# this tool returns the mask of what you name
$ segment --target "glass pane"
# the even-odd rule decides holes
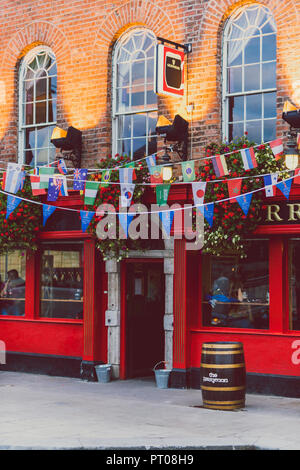
[[[158,116],[157,112],[153,112],[148,114],[148,135],[156,135],[156,127]]]
[[[47,78],[43,78],[36,80],[36,101],[45,100],[47,99]]]
[[[52,122],[56,121],[56,104],[57,104],[56,100],[52,100],[48,101],[48,122]]]
[[[37,136],[36,145],[37,148],[48,147],[49,147],[50,143],[48,132],[48,127],[44,127],[42,128],[37,128],[36,132]]]
[[[262,47],[262,59],[263,61],[276,60],[276,35],[268,35],[270,36],[265,36],[261,39],[263,40]]]
[[[147,75],[146,79],[147,83],[153,83],[154,81],[154,60],[152,59],[148,59],[146,63],[146,71]]]
[[[118,64],[117,71],[117,82],[119,87],[124,87],[129,85],[130,83],[130,64],[128,63],[120,63],[122,64]]]
[[[25,151],[24,158],[24,162],[26,165],[35,166],[34,152],[30,150],[29,151]]]
[[[30,125],[33,124],[33,111],[34,103],[27,103],[24,108],[25,112],[25,121],[26,125]]]
[[[236,138],[238,137],[242,137],[244,134],[244,123],[242,122],[243,123],[238,123],[230,124],[229,127],[229,133],[228,140],[231,141]]]
[[[118,134],[119,138],[130,138],[131,136],[131,116],[120,116],[118,119]]]
[[[228,58],[227,60],[228,66],[232,66],[241,65],[242,63],[242,55],[243,41],[235,40],[237,41],[229,41],[228,44]]]
[[[146,124],[146,115],[144,114],[137,114],[132,116],[133,120],[133,137],[138,137],[147,135],[146,134],[146,129],[147,131]]]
[[[1,291],[0,306],[0,315],[8,315],[21,316],[25,315],[25,291],[26,269],[26,253],[19,250],[11,253],[0,255],[0,287]]]
[[[130,156],[131,154],[131,139],[127,139],[125,140],[120,140],[118,144],[118,153],[121,155],[125,155]]]
[[[250,95],[246,96],[246,118],[247,120],[256,119],[261,119],[262,117],[262,97],[261,93],[256,95]]]
[[[24,84],[24,91],[25,95],[24,96],[25,102],[32,102],[34,99],[34,82],[32,81],[25,81]]]
[[[36,106],[35,111],[36,109],[36,116],[35,123],[37,124],[42,123],[46,123],[47,121],[46,114],[47,106],[47,102],[43,101],[45,102],[37,102],[35,106]]]
[[[142,83],[143,84],[145,80],[145,62],[143,59],[142,61],[134,62],[132,65],[132,85],[137,85]]]
[[[230,97],[229,100],[229,122],[237,121],[241,121],[244,120],[244,98],[245,97],[242,96],[238,97]]]
[[[275,88],[276,88],[276,62],[272,62],[270,63],[262,64],[262,86],[264,89]]]
[[[269,324],[269,273],[268,250],[268,240],[254,240],[245,242],[248,257],[241,259],[236,256],[220,257],[208,257],[203,264],[203,301],[202,305],[203,321],[203,326],[211,326],[233,328],[244,328],[267,329]]]
[[[261,131],[262,121],[260,120],[258,121],[256,121],[246,122],[246,130],[248,133],[248,139],[251,141],[253,141],[259,144],[262,142],[262,138]]]
[[[117,89],[117,111],[120,112],[124,111],[122,112],[128,111],[130,104],[129,99],[130,101],[130,89],[128,88],[119,88],[121,89]]]
[[[264,123],[264,139],[263,137],[264,142],[266,142],[271,141],[276,139],[276,119],[272,119],[268,120],[265,120]]]
[[[255,63],[260,62],[260,37],[257,37],[250,39],[245,46],[244,55],[245,64]]]
[[[235,67],[237,68],[232,68],[228,69],[228,92],[230,93],[241,92],[242,90],[242,68],[240,67]]]
[[[267,118],[276,117],[276,94],[275,92],[273,93],[266,93],[262,96],[264,96],[264,117]]]
[[[146,103],[148,108],[155,108],[157,105],[157,96],[155,92],[153,90],[153,86],[152,84],[146,88],[148,88],[146,95],[147,103]]]
[[[146,139],[140,138],[138,139],[133,139],[133,159],[139,159],[145,156],[146,152]]]
[[[79,319],[83,318],[83,251],[81,243],[77,246],[73,242],[72,246],[68,245],[51,245],[43,247],[41,257],[41,283],[40,288],[41,292],[40,313],[40,317],[57,318],[74,318]]]
[[[35,138],[35,129],[26,129],[25,134],[25,149],[33,149],[36,147]]]
[[[245,91],[258,90],[260,89],[260,66],[258,65],[248,65],[250,66],[245,66],[244,71],[244,75]]]
[[[144,86],[138,86],[140,87],[136,87],[132,88],[132,93],[131,98],[132,102],[131,103],[132,107],[143,108],[145,105],[145,95]]]
[[[55,99],[57,94],[57,78],[56,76],[54,77],[49,77],[48,82],[48,88],[49,86],[48,93],[48,98],[51,99]]]

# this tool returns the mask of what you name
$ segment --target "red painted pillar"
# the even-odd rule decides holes
[[[187,270],[186,242],[185,239],[175,239],[174,242],[174,297],[173,296],[174,302],[173,306],[174,318],[173,345],[173,368],[171,376],[171,386],[177,388],[185,388],[187,385],[187,314],[186,290]]]

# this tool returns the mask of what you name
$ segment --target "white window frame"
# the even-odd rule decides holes
[[[229,141],[229,97],[244,97],[244,114],[243,121],[236,121],[243,123],[244,134],[246,131],[246,123],[252,120],[246,120],[246,96],[257,94],[262,94],[262,105],[261,132],[262,141],[264,141],[264,122],[267,120],[272,120],[276,119],[276,116],[269,118],[264,118],[263,114],[264,106],[264,94],[273,92],[277,93],[277,87],[271,88],[262,88],[262,63],[275,63],[274,60],[257,62],[249,65],[260,65],[260,88],[256,90],[236,92],[232,93],[227,92],[228,84],[228,69],[231,68],[227,66],[228,56],[228,51],[227,44],[229,40],[228,37],[230,27],[240,15],[242,15],[245,10],[257,7],[266,12],[271,16],[272,15],[269,9],[263,5],[255,4],[247,5],[238,9],[228,20],[224,28],[222,46],[222,138]],[[244,47],[243,51],[242,68],[242,87],[244,84],[244,74],[245,70],[244,55]],[[262,41],[260,47],[260,56],[262,59]],[[270,35],[275,33],[262,34],[265,36]],[[275,32],[277,38],[277,28]],[[277,60],[275,60],[275,61],[277,67]],[[258,119],[254,119],[251,121],[255,121]]]
[[[57,65],[55,56],[52,50],[48,46],[42,45],[34,48],[23,58],[20,66],[18,82],[19,86],[19,98],[18,141],[18,160],[20,164],[25,164],[25,143],[26,139],[25,135],[26,129],[33,128],[31,129],[42,128],[47,126],[52,127],[57,124],[56,118],[52,121],[48,121],[48,105],[46,109],[46,122],[26,125],[26,112],[24,92],[24,83],[27,70],[29,65],[34,59],[38,55],[45,52],[50,55],[54,59],[56,68],[56,78],[57,76]],[[50,163],[49,157],[50,149],[55,148],[49,139],[49,147],[42,147],[42,149],[47,149],[48,159],[48,163]],[[35,86],[34,88],[33,108],[35,109]],[[34,166],[39,166],[35,158]],[[47,92],[47,97],[45,101],[49,101]],[[47,91],[48,89],[48,80],[47,82]],[[57,97],[56,99],[56,106],[57,104]]]
[[[143,113],[147,114],[159,111],[158,110],[158,106],[148,107],[147,106],[142,109],[119,112],[117,108],[117,58],[120,50],[127,39],[136,32],[140,32],[144,31],[153,36],[154,45],[156,46],[156,37],[152,31],[146,28],[139,28],[135,27],[130,29],[120,37],[114,48],[112,56],[112,154],[113,158],[117,153],[121,153],[118,150],[118,119],[122,116],[136,115]],[[156,48],[155,46],[154,59],[153,82],[155,85],[156,73],[155,75],[156,59]],[[145,133],[146,139],[146,154],[148,147],[148,119],[146,119],[146,124],[147,128]],[[133,147],[133,136],[131,132],[130,142],[131,152],[130,158],[133,159],[132,151]],[[145,90],[146,92],[146,82],[144,82]],[[155,138],[155,135],[150,136]]]

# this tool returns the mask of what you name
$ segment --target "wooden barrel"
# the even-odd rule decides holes
[[[207,408],[222,410],[233,410],[245,407],[246,373],[243,346],[241,342],[208,342],[202,344],[201,369],[201,388],[202,392],[203,406]]]

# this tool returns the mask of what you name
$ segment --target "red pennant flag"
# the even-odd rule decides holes
[[[239,196],[241,192],[241,189],[242,179],[234,179],[230,180],[227,180],[228,190],[230,199],[230,203],[232,203],[236,202],[235,196]]]
[[[296,184],[300,184],[300,168],[296,168],[294,174],[294,183]]]

